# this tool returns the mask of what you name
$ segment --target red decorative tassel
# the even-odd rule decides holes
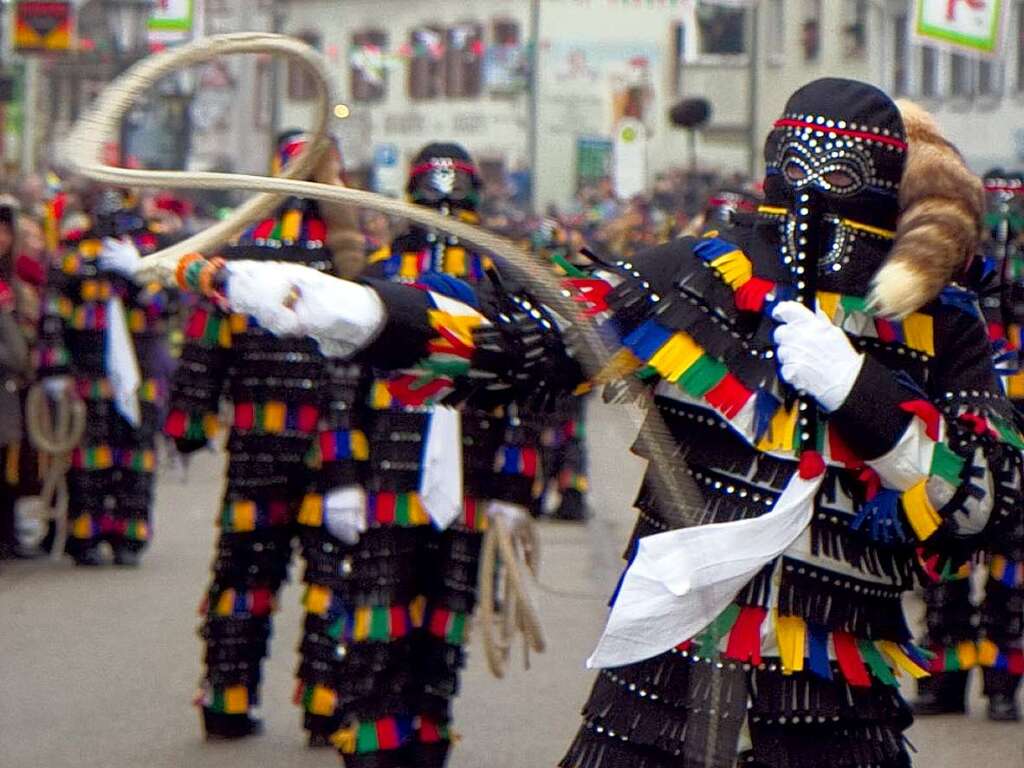
[[[209,315],[207,311],[201,308],[197,308],[190,316],[185,329],[185,334],[188,339],[200,339],[204,334],[206,325]]]
[[[182,410],[174,410],[169,413],[165,423],[164,431],[169,437],[176,438],[184,437],[187,420],[187,416]]]
[[[1008,652],[1007,667],[1007,671],[1014,676],[1024,676],[1024,651],[1015,649]]]
[[[969,425],[971,429],[975,434],[980,435],[988,434],[996,437],[996,433],[991,428],[986,417],[979,414],[969,412],[965,412],[959,416],[959,420]]]
[[[860,655],[855,638],[847,632],[834,631],[833,638],[837,661],[843,676],[852,687],[870,687],[871,683],[867,669]]]
[[[925,400],[919,399],[906,402],[900,404],[900,409],[910,413],[918,417],[924,422],[927,436],[937,442],[940,438],[941,414],[931,403]]]
[[[420,743],[429,744],[441,742],[441,735],[435,721],[425,716],[420,717],[419,739]]]
[[[875,470],[869,467],[865,467],[858,476],[858,480],[865,486],[865,501],[872,501],[881,489],[881,479]]]
[[[705,394],[704,399],[711,405],[718,410],[727,418],[734,418],[740,411],[753,394],[751,390],[747,389],[743,384],[730,373],[726,373],[720,382]]]
[[[306,404],[299,406],[298,419],[298,427],[301,432],[312,432],[316,427],[318,419],[318,412],[317,408],[311,405]]]
[[[828,430],[829,449],[830,457],[850,469],[857,469],[865,465],[863,460],[855,454],[841,438],[835,429]]]
[[[444,609],[435,609],[430,618],[429,627],[430,634],[439,638],[445,638],[447,634],[447,629],[450,612]]]
[[[324,241],[326,238],[326,227],[324,221],[317,219],[310,219],[306,221],[308,241]]]
[[[271,612],[272,602],[270,590],[258,589],[252,592],[250,612],[255,617],[263,617],[268,616]]]
[[[393,718],[387,718],[377,721],[377,731],[378,745],[381,750],[392,750],[397,749],[400,745],[397,723]]]
[[[734,297],[737,308],[744,311],[761,312],[764,306],[765,298],[775,287],[775,282],[757,277],[753,277],[737,290]]]
[[[402,404],[408,406],[423,406],[425,402],[451,385],[450,381],[442,378],[428,381],[419,386],[414,386],[422,380],[414,375],[406,375],[390,380],[387,384],[387,388],[391,395]]]
[[[592,316],[608,309],[607,296],[611,290],[611,285],[601,279],[587,278],[568,278],[561,281],[572,289],[572,297],[574,301],[585,305],[584,314],[588,316]]]
[[[252,429],[254,424],[255,416],[255,408],[253,403],[237,403],[234,409],[234,418],[235,426],[241,429]]]
[[[802,479],[809,480],[819,476],[825,471],[826,464],[820,453],[816,451],[806,451],[801,454],[799,465],[799,474]]]
[[[761,644],[760,629],[767,613],[766,609],[758,606],[743,606],[730,633],[725,653],[725,657],[744,662],[748,661],[756,665],[761,663]]]

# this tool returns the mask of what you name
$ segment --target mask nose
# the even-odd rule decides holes
[[[791,258],[790,268],[795,278],[798,298],[805,302],[814,296],[818,262],[821,257],[822,229],[823,220],[822,216],[823,208],[820,189],[810,186],[794,191],[793,208],[794,229],[791,246],[793,253],[789,254]]]

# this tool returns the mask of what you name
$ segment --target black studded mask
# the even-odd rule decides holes
[[[778,221],[778,246],[783,263],[800,283],[807,283],[819,289],[862,295],[890,249],[899,213],[898,192],[906,154],[906,139],[899,110],[887,95],[873,86],[850,80],[830,78],[815,81],[798,90],[788,101],[783,115],[774,125],[765,145],[766,173],[764,214]]]

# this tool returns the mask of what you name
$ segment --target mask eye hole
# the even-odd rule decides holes
[[[789,182],[798,183],[806,179],[807,173],[803,167],[797,163],[793,162],[788,162],[784,169],[784,173]]]
[[[830,186],[837,189],[846,189],[854,185],[856,181],[852,174],[844,170],[834,170],[824,175],[824,181]]]

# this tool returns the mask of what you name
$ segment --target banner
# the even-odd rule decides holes
[[[51,51],[66,51],[70,49],[73,36],[73,6],[71,2],[51,0],[46,2],[19,0],[15,9],[14,47],[17,52],[24,53]]]
[[[193,0],[158,0],[148,22],[149,42],[170,45],[187,41],[192,38],[194,18]]]
[[[1007,3],[1003,0],[916,0],[915,19],[915,37],[920,41],[986,56],[995,56],[999,54],[1004,34],[1004,20]]]

